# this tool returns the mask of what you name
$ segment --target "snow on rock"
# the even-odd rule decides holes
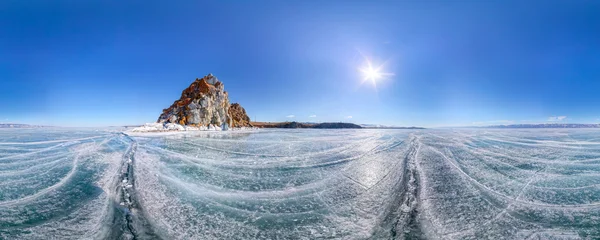
[[[164,128],[168,131],[184,131],[186,130],[184,126],[178,124],[172,123],[168,123],[164,125]]]
[[[179,124],[171,123],[146,123],[145,125],[132,129],[131,132],[161,132],[184,131],[220,131],[229,130],[248,129],[252,128],[229,128],[225,129],[211,124],[207,127],[203,126],[198,127],[190,126],[184,126]]]
[[[164,125],[160,123],[146,123],[146,124],[140,127],[135,128],[130,131],[134,132],[150,132],[165,131]]]

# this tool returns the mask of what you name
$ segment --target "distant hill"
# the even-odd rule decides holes
[[[576,124],[568,123],[562,124],[552,123],[549,123],[545,124],[523,124],[503,125],[487,126],[483,128],[600,128],[600,124]]]
[[[326,129],[330,129],[353,128],[362,128],[361,126],[356,124],[350,123],[335,122],[331,123],[310,123],[288,122],[253,122],[251,123],[254,127],[263,128],[309,128]]]
[[[390,126],[381,125],[375,124],[361,124],[362,129],[363,128],[372,129],[426,129],[422,127],[413,127],[415,126],[408,127]]]
[[[320,123],[313,125],[312,124],[312,128],[324,128],[322,129],[329,128],[362,128],[361,126],[356,124],[350,123],[344,123],[340,122],[338,123]]]

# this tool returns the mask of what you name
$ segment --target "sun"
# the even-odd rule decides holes
[[[374,69],[373,67],[369,65],[367,68],[360,70],[363,72],[365,80],[370,80],[373,82],[375,82],[382,77],[382,75],[379,70],[380,69]]]
[[[382,71],[383,67],[383,65],[377,66],[379,67],[374,67],[372,63],[371,62],[367,60],[366,65],[365,67],[361,68],[359,68],[359,71],[362,72],[363,76],[363,83],[366,81],[371,81],[371,82],[375,87],[377,82],[389,76],[395,75],[392,73],[387,73]]]

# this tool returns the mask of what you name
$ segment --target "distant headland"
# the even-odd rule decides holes
[[[253,122],[251,123],[254,127],[261,128],[307,128],[326,129],[330,129],[349,128],[358,129],[362,128],[361,126],[356,124],[350,123],[336,122],[314,123],[287,122]]]

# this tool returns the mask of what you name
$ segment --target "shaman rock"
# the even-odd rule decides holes
[[[156,122],[165,124],[170,123],[199,127],[219,127],[223,128],[249,126],[249,119],[244,110],[239,104],[235,105],[233,112],[230,109],[231,106],[229,102],[228,94],[224,89],[224,84],[211,74],[202,78],[198,78],[187,88],[182,91],[181,97],[177,100],[168,108],[164,110]],[[235,116],[231,116],[232,112]]]

